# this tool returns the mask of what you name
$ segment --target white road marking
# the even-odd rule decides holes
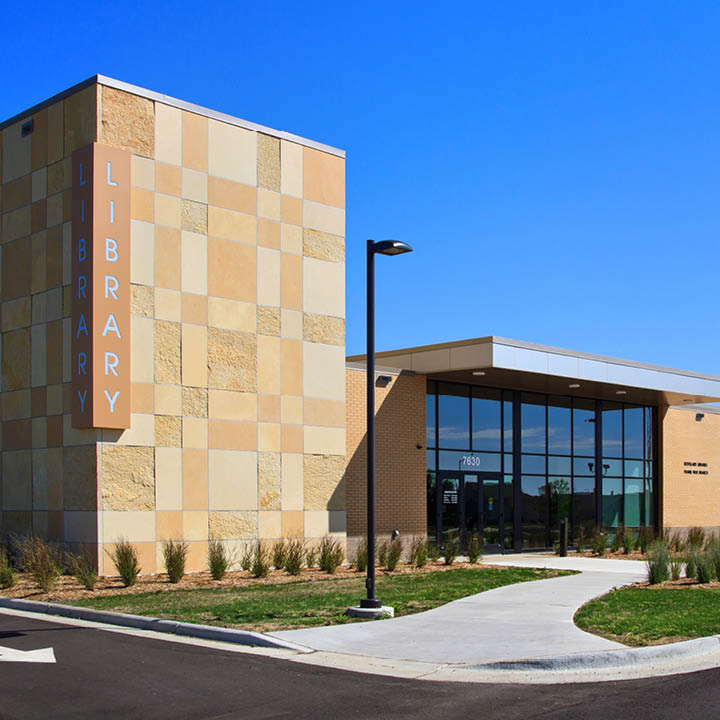
[[[0,662],[25,662],[48,663],[56,663],[53,648],[47,648],[25,651],[0,646]]]

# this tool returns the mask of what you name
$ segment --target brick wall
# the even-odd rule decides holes
[[[385,387],[376,386],[376,532],[379,538],[397,529],[406,541],[413,536],[426,533],[426,485],[425,415],[426,380],[424,376],[402,375],[391,375],[392,381]],[[345,479],[346,494],[348,547],[350,551],[366,531],[366,371],[348,368],[346,372],[346,407],[347,451]]]

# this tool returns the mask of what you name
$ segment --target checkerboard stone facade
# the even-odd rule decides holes
[[[208,538],[217,537],[233,547],[253,539],[299,536],[312,540],[330,532],[345,540],[344,467],[345,446],[344,291],[344,157],[283,134],[249,128],[127,86],[98,79],[2,129],[0,153],[2,392],[2,473],[0,499],[0,534],[30,532],[53,540],[94,547],[102,574],[115,572],[106,552],[121,535],[136,545],[144,573],[162,571],[162,540],[182,538],[189,543],[189,570],[205,569]],[[131,426],[128,430],[76,429],[72,425],[71,344],[72,303],[71,248],[73,151],[95,141],[131,153]],[[33,132],[23,135],[22,126],[32,118]]]

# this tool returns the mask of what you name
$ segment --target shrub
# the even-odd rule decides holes
[[[285,540],[282,539],[275,542],[272,547],[272,564],[275,569],[279,570],[284,568],[286,552],[286,547]]]
[[[289,574],[294,576],[300,574],[303,564],[303,560],[305,556],[305,550],[303,541],[298,538],[293,538],[287,542],[285,549],[285,554],[283,568]]]
[[[640,527],[638,535],[638,543],[640,550],[643,555],[647,553],[650,545],[654,540],[654,532],[652,528],[646,527]]]
[[[696,553],[692,550],[686,555],[685,562],[685,574],[687,578],[693,579],[697,576]]]
[[[457,556],[459,549],[459,543],[456,537],[448,540],[445,547],[444,556],[444,564],[448,566],[453,564]]]
[[[403,552],[403,542],[401,538],[398,537],[390,542],[388,551],[386,564],[387,570],[391,572],[395,570]]]
[[[578,526],[576,534],[576,552],[578,553],[582,552],[584,547],[586,543],[586,537],[585,528],[582,524]]]
[[[648,577],[649,584],[659,584],[668,580],[669,576],[669,551],[666,543],[662,541],[655,541],[649,548],[648,558],[646,562]]]
[[[367,544],[367,538],[363,538],[358,545],[355,552],[354,558],[352,562],[358,572],[366,572],[368,563]]]
[[[681,574],[683,566],[683,563],[681,559],[677,557],[673,557],[670,561],[669,567],[670,571],[670,576],[673,581],[676,581],[680,579]]]
[[[115,566],[125,587],[134,585],[141,570],[138,559],[137,553],[133,545],[125,538],[121,536],[115,543],[113,551],[109,551],[109,555]]]
[[[612,553],[616,553],[621,549],[622,543],[621,535],[618,529],[615,533],[613,539],[611,543],[610,549]]]
[[[256,578],[263,578],[268,575],[270,568],[270,563],[267,549],[263,542],[258,540],[255,544],[252,554],[252,559],[250,569],[252,576]]]
[[[185,568],[188,551],[188,544],[182,541],[173,539],[163,542],[163,556],[168,578],[171,583],[177,583],[181,580],[185,573]]]
[[[441,551],[440,545],[436,542],[432,543],[428,543],[428,557],[432,562],[436,562],[440,559]]]
[[[240,559],[240,566],[243,571],[250,572],[252,568],[253,563],[254,551],[254,547],[252,543],[246,543],[243,548],[243,550]]]
[[[320,569],[329,574],[333,574],[338,567],[342,564],[344,557],[344,551],[339,541],[326,535],[321,540],[319,546],[319,565]]]
[[[58,548],[51,545],[40,538],[33,536],[29,536],[21,539],[19,543],[20,555],[23,568],[29,573],[40,588],[45,592],[49,592],[54,586],[62,571],[62,560]]]
[[[720,546],[715,546],[710,552],[714,568],[715,575],[720,581]]]
[[[704,546],[705,540],[705,532],[703,528],[695,526],[689,529],[687,535],[687,542],[690,547],[695,550],[700,550]]]
[[[13,586],[16,580],[15,576],[15,572],[10,560],[9,556],[5,548],[0,547],[0,588],[9,588]]]
[[[635,542],[635,536],[633,532],[626,529],[623,536],[623,554],[630,554],[634,550]]]
[[[317,547],[313,546],[306,550],[305,558],[306,566],[309,568],[315,567],[317,565],[318,555],[318,551]]]
[[[601,530],[597,529],[594,533],[592,539],[592,551],[594,555],[600,556],[604,555],[607,547],[607,535]]]
[[[710,555],[706,553],[699,553],[696,558],[697,579],[699,583],[704,584],[712,582],[714,571],[713,561]]]
[[[409,562],[416,567],[419,568],[423,567],[427,562],[428,558],[428,544],[425,538],[421,536],[415,536],[412,541],[409,553]]]
[[[378,544],[377,549],[377,562],[379,566],[386,567],[389,549],[389,540],[384,540]]]
[[[97,582],[98,574],[93,560],[88,550],[76,554],[68,554],[69,565],[72,573],[85,590],[93,591]]]
[[[472,533],[468,538],[466,551],[469,563],[473,564],[477,564],[482,556],[479,540],[477,534]]]
[[[231,559],[225,545],[218,539],[210,538],[208,545],[208,566],[212,578],[217,581],[221,580],[226,574],[231,565]]]

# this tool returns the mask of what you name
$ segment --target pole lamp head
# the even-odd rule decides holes
[[[412,252],[412,247],[405,242],[394,240],[381,240],[383,241],[372,242],[370,248],[373,253],[387,255],[391,256]]]

